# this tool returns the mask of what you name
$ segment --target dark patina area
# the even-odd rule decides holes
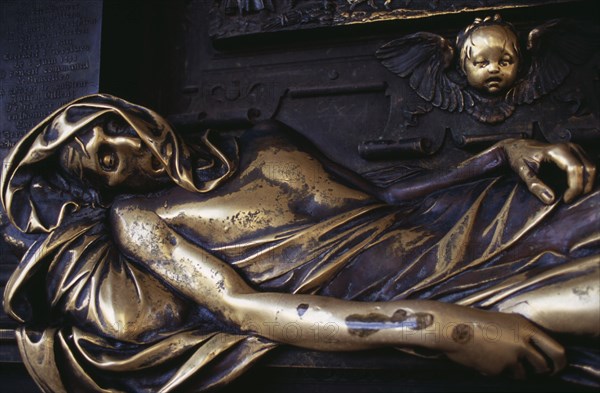
[[[467,324],[459,324],[453,328],[452,335],[452,340],[457,343],[462,344],[467,344],[472,340],[474,331],[472,326]]]
[[[309,307],[309,305],[305,303],[300,303],[296,309],[299,317],[302,317]]]

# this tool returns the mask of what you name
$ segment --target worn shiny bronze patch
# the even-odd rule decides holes
[[[348,328],[349,333],[361,337],[367,337],[383,329],[398,328],[406,327],[412,330],[420,330],[430,326],[433,322],[433,318],[432,314],[422,313],[409,314],[404,309],[397,309],[391,317],[381,313],[357,314],[352,314],[347,317],[345,321]]]

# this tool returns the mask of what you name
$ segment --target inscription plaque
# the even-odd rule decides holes
[[[75,1],[71,0],[2,0],[0,7],[0,157],[3,163],[11,147],[34,126],[59,107],[77,97],[98,92],[100,63],[100,46],[102,14],[102,0]],[[4,212],[0,209],[0,292],[4,292],[4,287],[18,260],[18,255],[34,238],[23,238],[11,246],[5,240],[10,229]],[[15,324],[0,310],[0,362],[19,362],[20,358],[12,329]]]
[[[3,0],[0,12],[0,157],[4,158],[11,146],[31,128],[57,108],[79,96],[97,92],[99,81],[99,70],[102,0],[88,0],[84,2],[68,0],[37,0],[33,1]]]

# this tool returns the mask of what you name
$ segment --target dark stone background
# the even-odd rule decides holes
[[[254,21],[243,31],[244,18],[253,21],[272,18],[278,14],[267,10],[246,14],[227,14],[210,0],[105,0],[103,6],[99,90],[150,107],[165,115],[184,132],[194,132],[207,127],[226,130],[246,128],[263,119],[276,118],[303,133],[333,159],[361,172],[396,163],[391,161],[366,161],[357,154],[357,145],[366,140],[382,138],[397,139],[412,133],[429,132],[436,138],[446,138],[446,130],[467,130],[475,135],[491,129],[464,115],[449,115],[436,109],[422,111],[420,99],[398,78],[381,66],[374,56],[375,50],[385,42],[411,32],[430,31],[451,38],[475,17],[489,15],[494,11],[477,11],[401,20],[354,24],[317,23],[258,30]],[[447,361],[417,358],[391,349],[347,354],[318,353],[292,349],[280,349],[269,356],[224,391],[299,392],[482,391],[595,391],[551,378],[536,378],[524,381],[485,377]],[[594,1],[519,1],[533,6],[501,10],[503,17],[524,32],[549,19],[566,16],[597,23]],[[32,392],[37,390],[20,362],[11,330],[15,325],[0,312],[0,379],[3,392]],[[576,114],[561,112],[549,98],[536,106],[517,108],[518,114],[502,125],[490,127],[497,134],[518,130],[542,129],[549,134],[558,122],[552,116],[566,117],[576,122]],[[596,95],[587,101],[594,125],[598,120],[598,69],[587,68],[572,77],[568,83],[575,84],[583,80],[596,87]],[[427,166],[444,166],[470,152],[458,149],[444,139],[442,151]],[[0,283],[2,289],[18,259],[11,251],[1,246]],[[423,9],[452,6],[450,1],[432,0],[424,3]],[[370,15],[374,12],[365,2],[355,9]],[[391,104],[395,97],[403,97],[400,109]],[[309,0],[317,10],[326,2]],[[403,120],[398,128],[390,123],[390,119]],[[477,5],[495,5],[494,1],[479,1]],[[345,0],[333,1],[345,5]]]

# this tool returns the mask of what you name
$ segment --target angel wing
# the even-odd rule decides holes
[[[600,30],[597,26],[587,25],[564,19],[555,19],[535,28],[529,33],[527,41],[527,48],[531,53],[532,57],[530,67],[525,77],[518,82],[506,93],[506,100],[513,105],[532,102],[556,88],[563,82],[570,73],[572,64],[578,65],[586,62],[600,48]]]
[[[406,77],[410,76],[409,85],[415,90],[418,95],[435,106],[451,112],[457,111],[461,112],[467,107],[474,106],[473,97],[464,89],[462,85],[450,78],[447,69],[452,63],[454,58],[454,48],[449,41],[438,35],[425,32],[420,32],[391,41],[382,46],[376,53],[377,58],[392,72],[401,77]]]

